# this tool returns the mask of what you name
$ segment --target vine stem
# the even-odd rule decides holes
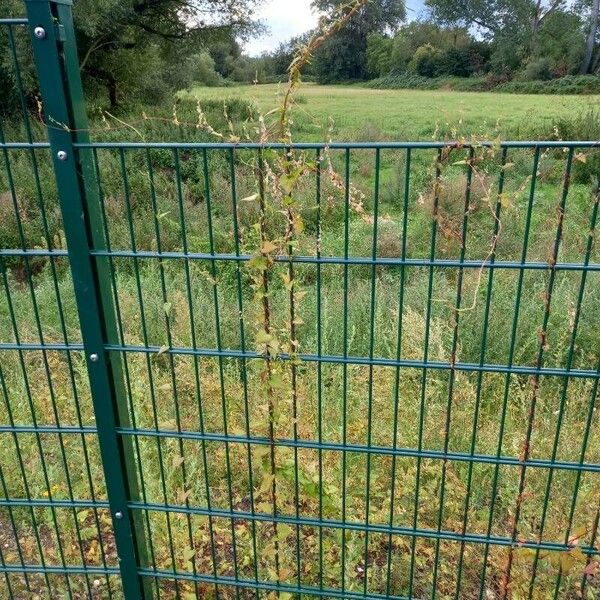
[[[273,358],[271,345],[267,341],[266,352],[262,377],[266,390],[269,419],[269,451],[271,486],[271,499],[274,518],[278,513],[276,470],[276,450],[274,425],[275,419],[275,395],[273,385]],[[259,223],[261,254],[269,263],[272,259],[264,250],[267,239],[267,222],[265,192],[265,185],[262,153],[259,153],[259,161],[257,174],[259,190],[259,208],[260,212]],[[262,327],[267,340],[271,335],[271,308],[269,300],[269,287],[268,266],[262,267],[260,292],[262,297]],[[274,542],[275,556],[275,569],[277,581],[280,582],[280,566],[278,529],[277,520],[272,522]]]
[[[279,128],[282,139],[285,137],[288,129],[288,115],[292,102],[294,92],[300,83],[300,77],[302,69],[310,62],[316,50],[320,47],[334,34],[345,26],[354,16],[359,10],[368,4],[372,0],[355,0],[345,6],[340,7],[339,11],[342,15],[323,28],[321,34],[313,37],[306,46],[301,47],[288,69],[288,84],[280,110]]]

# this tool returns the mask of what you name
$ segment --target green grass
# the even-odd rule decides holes
[[[365,523],[367,488],[366,421],[371,399],[373,445],[383,447],[418,448],[421,416],[423,449],[466,453],[497,454],[501,405],[509,392],[501,455],[517,459],[522,451],[532,398],[538,397],[530,456],[549,460],[560,424],[556,460],[579,462],[588,416],[591,428],[584,461],[600,464],[600,424],[592,403],[593,381],[574,377],[564,389],[559,378],[544,375],[538,383],[526,376],[457,371],[450,403],[448,371],[410,368],[323,365],[302,361],[297,367],[297,421],[294,429],[290,362],[281,362],[274,433],[278,438],[343,443],[356,444],[354,451],[299,449],[300,516],[341,521],[343,491],[347,521]],[[232,262],[218,262],[214,278],[209,261],[189,261],[190,287],[184,261],[120,258],[114,260],[115,286],[124,343],[154,347],[152,354],[128,353],[126,363],[128,404],[138,428],[208,432],[220,435],[268,437],[269,411],[260,359],[238,360],[171,355],[158,349],[167,346],[217,348],[236,349],[242,346],[237,296],[241,282],[246,349],[259,351],[260,307],[252,292],[252,270],[244,264],[239,274]],[[428,322],[428,267],[349,266],[347,300],[344,293],[344,266],[323,265],[319,287],[315,265],[297,266],[299,333],[300,353],[395,359],[399,321],[402,325],[402,358],[419,361],[425,358],[425,332],[429,330],[428,360],[449,362],[452,353],[458,268],[434,268]],[[143,151],[125,152],[126,196],[118,154],[103,150],[97,152],[106,225],[113,249],[136,249],[151,251],[161,250],[181,253],[184,233],[190,252],[235,253],[234,221],[238,218],[240,252],[252,255],[258,250],[256,184],[252,154],[240,151],[235,167],[239,207],[233,214],[227,153],[210,153],[212,240],[201,153],[180,151],[181,207],[172,153],[152,151],[153,186]],[[324,139],[304,111],[335,117],[335,139],[431,138],[436,129],[434,108],[450,104],[440,120],[440,137],[448,122],[459,126],[459,135],[489,134],[500,117],[500,132],[552,130],[555,124],[580,136],[597,132],[593,98],[548,98],[433,92],[375,92],[359,88],[305,86],[295,112],[296,139]],[[272,511],[265,446],[251,445],[251,489],[246,444],[140,436],[138,454],[147,502],[207,507],[248,512],[252,493],[257,513]],[[1,352],[0,424],[32,425],[34,413],[38,425],[95,425],[84,359],[80,352],[8,352]],[[95,435],[43,434],[39,440],[30,433],[2,434],[0,496],[64,499],[107,499]],[[117,565],[108,512],[100,511],[0,508],[0,546],[4,562],[27,563],[57,565],[81,563]],[[8,259],[0,276],[0,342],[40,342],[33,303],[35,299],[45,343],[81,341],[67,260],[57,258],[58,295],[49,261]],[[429,257],[432,227],[437,227],[435,259],[458,259],[466,179],[465,150],[455,150],[445,162],[439,188],[440,212],[433,218],[434,151],[414,151],[408,197],[406,249],[408,258]],[[373,151],[351,152],[350,181],[364,196],[364,212],[350,210],[347,253],[359,257],[397,258],[401,254],[405,156],[403,151],[382,151],[377,239],[373,220],[375,173]],[[234,575],[231,523],[227,519],[149,512],[148,520],[157,568],[212,574],[211,539],[220,576]],[[363,591],[365,534],[323,528],[323,572],[319,574],[320,530],[309,525],[281,529],[281,571],[286,582],[297,582],[295,555],[300,548],[302,584],[340,588],[342,540],[346,548],[345,589]],[[66,247],[51,173],[44,162],[44,196],[40,207],[28,155],[18,150],[9,155],[18,204],[15,212],[5,173],[0,174],[0,246],[21,247],[16,214],[23,228],[25,247],[43,247],[46,232],[55,248]],[[308,172],[294,192],[305,228],[297,237],[296,253],[337,257],[344,256],[344,193],[325,172],[322,177],[320,221],[317,216],[314,172]],[[576,483],[577,492],[572,529],[589,545],[597,509],[598,473],[555,470],[543,539],[563,544]],[[395,495],[393,526],[412,528],[417,464],[413,456],[398,458],[393,485],[391,456],[376,452],[370,459],[369,517],[371,525],[389,525],[391,489]],[[554,243],[566,155],[560,151],[542,153],[532,215],[527,261],[548,262]],[[521,255],[532,166],[532,151],[510,151],[496,259],[519,262]],[[592,152],[575,160],[558,262],[583,262],[595,195],[596,160]],[[485,260],[490,253],[499,169],[497,153],[481,156],[471,191],[466,259]],[[544,348],[544,366],[565,368],[576,314],[581,272],[561,271],[556,275]],[[457,359],[462,363],[479,363],[489,271],[468,268],[463,272],[463,299],[457,336]],[[507,364],[519,271],[495,270],[484,362]],[[373,533],[369,537],[369,593],[386,593],[388,551],[392,556],[391,592],[408,594],[412,538]],[[514,364],[536,365],[549,273],[542,269],[524,275]],[[235,528],[239,576],[274,581],[273,526],[239,519]],[[588,273],[573,351],[573,369],[595,369],[598,361],[597,325],[600,320],[600,273]],[[585,561],[578,552],[541,553],[534,599],[551,597],[562,564],[559,598],[577,598]],[[461,532],[469,479],[468,463],[448,460],[441,530]],[[486,535],[495,465],[476,464],[471,472],[467,532]],[[418,527],[437,531],[443,460],[423,459],[420,464]],[[533,541],[538,537],[548,470],[528,468],[519,537]],[[491,535],[509,536],[518,493],[518,467],[501,465]],[[276,448],[279,512],[294,516],[296,458],[291,447]],[[290,330],[284,263],[269,273],[273,325],[284,346]],[[415,598],[430,598],[435,566],[435,540],[420,538],[415,546]],[[441,542],[437,578],[437,598],[455,598],[460,543]],[[464,549],[461,598],[478,598],[484,547],[468,543]],[[483,589],[485,600],[498,598],[507,549],[491,546]],[[534,554],[517,549],[513,571],[513,599],[527,598]],[[72,576],[73,597],[107,598],[107,579]],[[207,138],[192,128],[149,125],[148,139]],[[276,85],[227,89],[227,94],[256,95],[261,110],[276,105]],[[268,224],[270,239],[280,238],[285,223],[270,193]],[[181,598],[210,597],[214,588],[181,583]],[[57,598],[66,595],[66,580],[53,574],[49,583]],[[49,598],[42,576],[30,576],[32,592]],[[26,598],[26,580],[11,574],[10,585]],[[343,154],[331,151],[334,171],[344,173]],[[177,597],[173,582],[161,584],[161,598]],[[590,580],[586,598],[598,597],[598,584]],[[281,164],[277,154],[266,154],[274,169]],[[403,311],[399,314],[400,280],[404,282]],[[599,263],[600,250],[595,244],[589,260]],[[217,98],[222,90],[206,90],[204,99]],[[395,400],[399,398],[397,429],[393,428]],[[347,481],[342,481],[342,456],[346,456]],[[236,597],[231,589],[221,588],[221,598]],[[347,307],[348,337],[343,336],[344,311]],[[443,426],[451,409],[448,438]],[[252,533],[257,535],[257,557],[252,547]],[[479,422],[473,437],[476,406]],[[119,599],[118,582],[110,582]]]
[[[494,93],[478,93],[435,90],[377,90],[354,86],[320,86],[313,84],[304,84],[296,96],[300,101],[294,109],[296,141],[328,139],[329,117],[333,120],[333,138],[341,140],[410,140],[477,135],[482,136],[520,139],[552,134],[552,126],[558,121],[600,107],[600,96],[584,96],[501,95]],[[198,87],[180,96],[196,98],[201,101],[232,97],[252,100],[263,113],[279,106],[284,85],[267,85],[234,87],[225,89]]]

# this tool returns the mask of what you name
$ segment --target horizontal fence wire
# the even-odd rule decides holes
[[[120,364],[129,423],[116,432],[132,451],[139,496],[129,498],[128,509],[142,525],[148,553],[137,572],[156,598],[387,598],[594,597],[598,546],[600,453],[597,411],[600,359],[597,337],[600,259],[595,239],[598,211],[597,141],[299,143],[298,144],[97,141],[73,144],[89,168],[85,173],[97,196],[104,242],[88,248],[114,303],[116,333],[102,348],[112,364]],[[7,597],[121,598],[122,590],[110,512],[63,224],[43,125],[33,118],[22,78],[27,19],[0,19],[0,30],[15,81],[23,126],[0,129],[0,280],[0,588]]]

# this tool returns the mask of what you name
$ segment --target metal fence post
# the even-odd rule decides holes
[[[105,247],[98,194],[90,151],[75,148],[72,144],[90,141],[72,18],[71,0],[26,0],[29,28],[45,117],[48,128],[48,135],[64,225],[97,426],[100,447],[125,599],[132,600],[152,597],[150,585],[138,576],[138,567],[147,565],[147,546],[140,514],[130,515],[127,504],[129,499],[138,499],[139,495],[135,457],[131,440],[125,440],[118,435],[116,428],[130,426],[121,361],[119,356],[111,356],[103,350],[105,343],[118,343],[118,333],[107,265],[104,261],[93,261],[89,249]]]

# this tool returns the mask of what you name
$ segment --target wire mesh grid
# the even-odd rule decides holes
[[[105,476],[116,469],[134,481],[126,508],[137,528],[137,572],[146,595],[159,598],[228,597],[423,598],[578,597],[596,593],[599,453],[596,408],[600,368],[596,330],[598,319],[598,250],[594,242],[599,202],[597,173],[586,171],[593,142],[302,144],[292,145],[74,142],[74,147],[88,161],[101,234],[88,250],[114,307],[115,331],[106,333],[104,353],[121,378],[116,400],[128,419],[118,418],[116,432],[132,462],[103,465],[76,300],[68,252],[49,155],[50,143],[34,141],[13,32],[27,21],[4,19],[25,121],[26,142],[2,140],[1,338],[0,569],[8,598],[30,592],[49,597],[123,597],[122,580]],[[294,188],[295,238],[286,239],[286,209],[276,165],[303,164],[303,175]],[[265,340],[265,301],[269,311],[269,340]]]

